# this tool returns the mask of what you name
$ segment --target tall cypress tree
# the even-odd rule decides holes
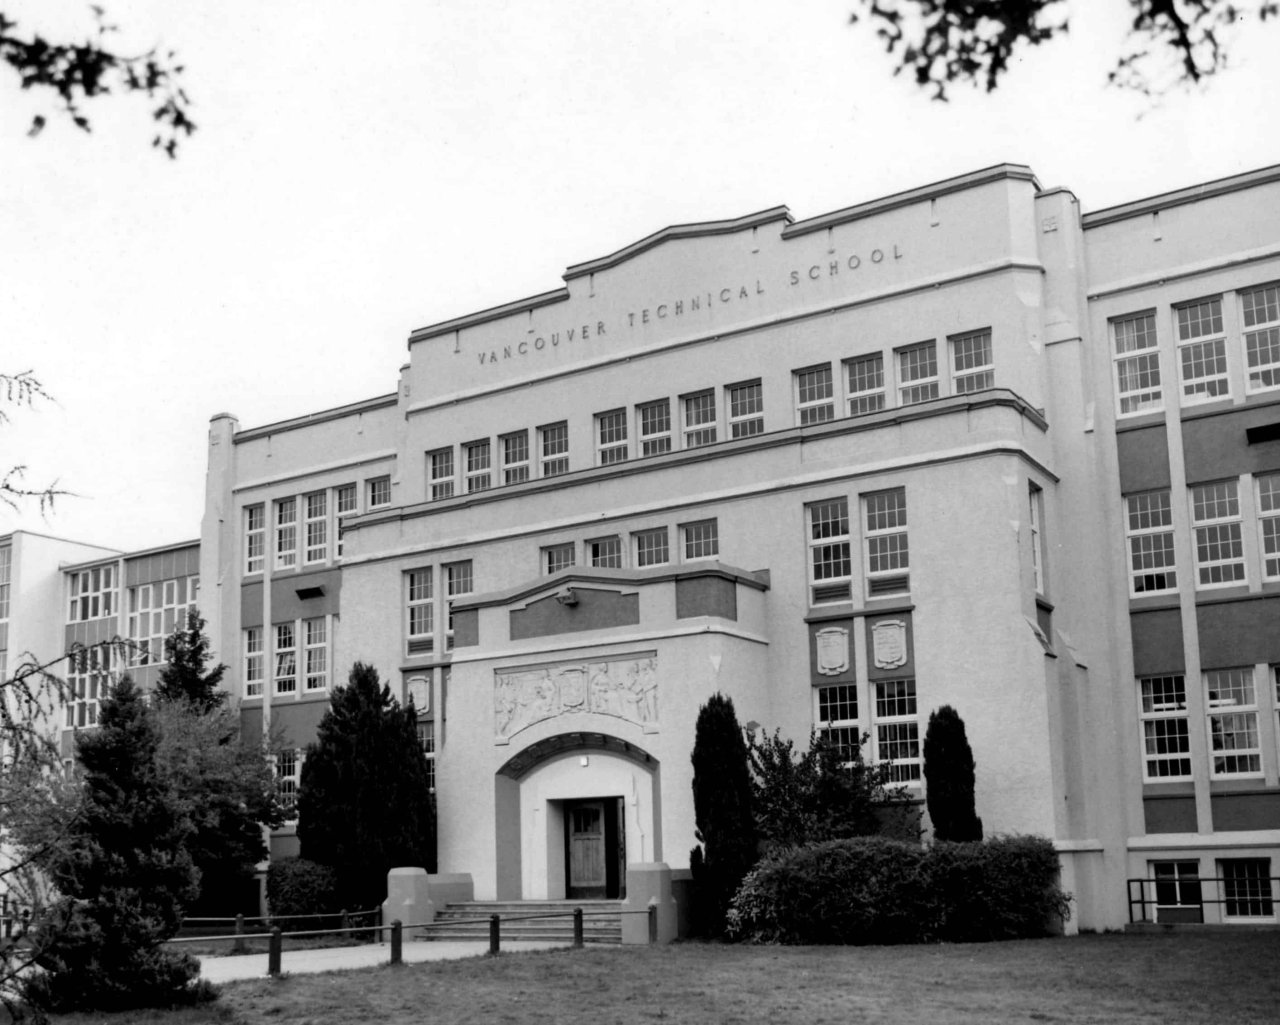
[[[962,842],[982,840],[982,824],[975,811],[975,763],[963,720],[951,706],[945,705],[931,713],[923,745],[923,768],[926,785],[926,801],[935,839]]]

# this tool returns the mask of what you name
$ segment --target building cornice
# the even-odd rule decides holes
[[[1082,227],[1086,230],[1153,213],[1165,209],[1197,202],[1280,181],[1280,165],[1273,165],[1242,174],[1215,180],[1087,213],[1082,216]]]
[[[239,444],[277,434],[396,405],[398,401],[398,392],[290,419],[243,430],[233,434],[233,444]]]

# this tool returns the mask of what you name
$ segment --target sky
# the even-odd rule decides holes
[[[734,217],[784,203],[798,220],[1005,161],[1031,165],[1042,185],[1070,187],[1087,211],[1280,162],[1279,25],[1249,26],[1233,43],[1233,68],[1200,90],[1172,92],[1157,104],[1104,84],[1124,41],[1127,6],[1119,0],[1069,0],[1071,35],[1023,53],[995,94],[960,86],[941,104],[900,75],[866,26],[848,26],[855,0],[662,2],[602,0],[369,0],[358,6],[322,0],[104,0],[121,50],[176,49],[199,128],[172,162],[150,148],[149,108],[143,98],[111,97],[86,106],[94,131],[85,135],[0,67],[0,372],[34,371],[51,397],[0,424],[0,466],[27,465],[27,484],[67,489],[50,513],[0,508],[0,534],[20,528],[131,551],[199,537],[209,418],[225,410],[247,428],[393,392],[412,329],[559,287],[566,266],[606,255],[667,225]],[[0,11],[49,37],[83,36],[91,26],[87,2],[0,0]],[[34,113],[49,114],[49,126],[34,140],[25,134]]]

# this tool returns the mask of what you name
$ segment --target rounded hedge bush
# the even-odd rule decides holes
[[[336,872],[329,866],[295,857],[272,861],[268,867],[266,892],[269,911],[274,925],[278,925],[283,931],[316,929],[335,924],[322,919],[297,916],[336,915],[340,912],[338,882]]]

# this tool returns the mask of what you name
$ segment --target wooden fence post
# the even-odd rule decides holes
[[[236,938],[233,944],[232,952],[236,954],[242,954],[248,952],[244,938],[245,930],[245,921],[243,913],[238,913],[235,922],[235,932]]]
[[[391,925],[391,940],[390,963],[394,965],[402,963],[402,924],[400,920],[396,918]]]
[[[580,907],[574,909],[573,914],[573,947],[579,949],[583,947],[584,943],[583,920],[583,909]]]
[[[489,953],[496,956],[500,951],[500,917],[496,912],[490,916],[490,946]]]
[[[656,903],[650,903],[648,906],[648,940],[649,944],[656,944],[658,936],[657,921],[657,913],[658,909]]]
[[[268,974],[273,977],[278,977],[281,973],[282,947],[282,936],[280,928],[277,926],[272,928],[269,941],[268,962]]]

